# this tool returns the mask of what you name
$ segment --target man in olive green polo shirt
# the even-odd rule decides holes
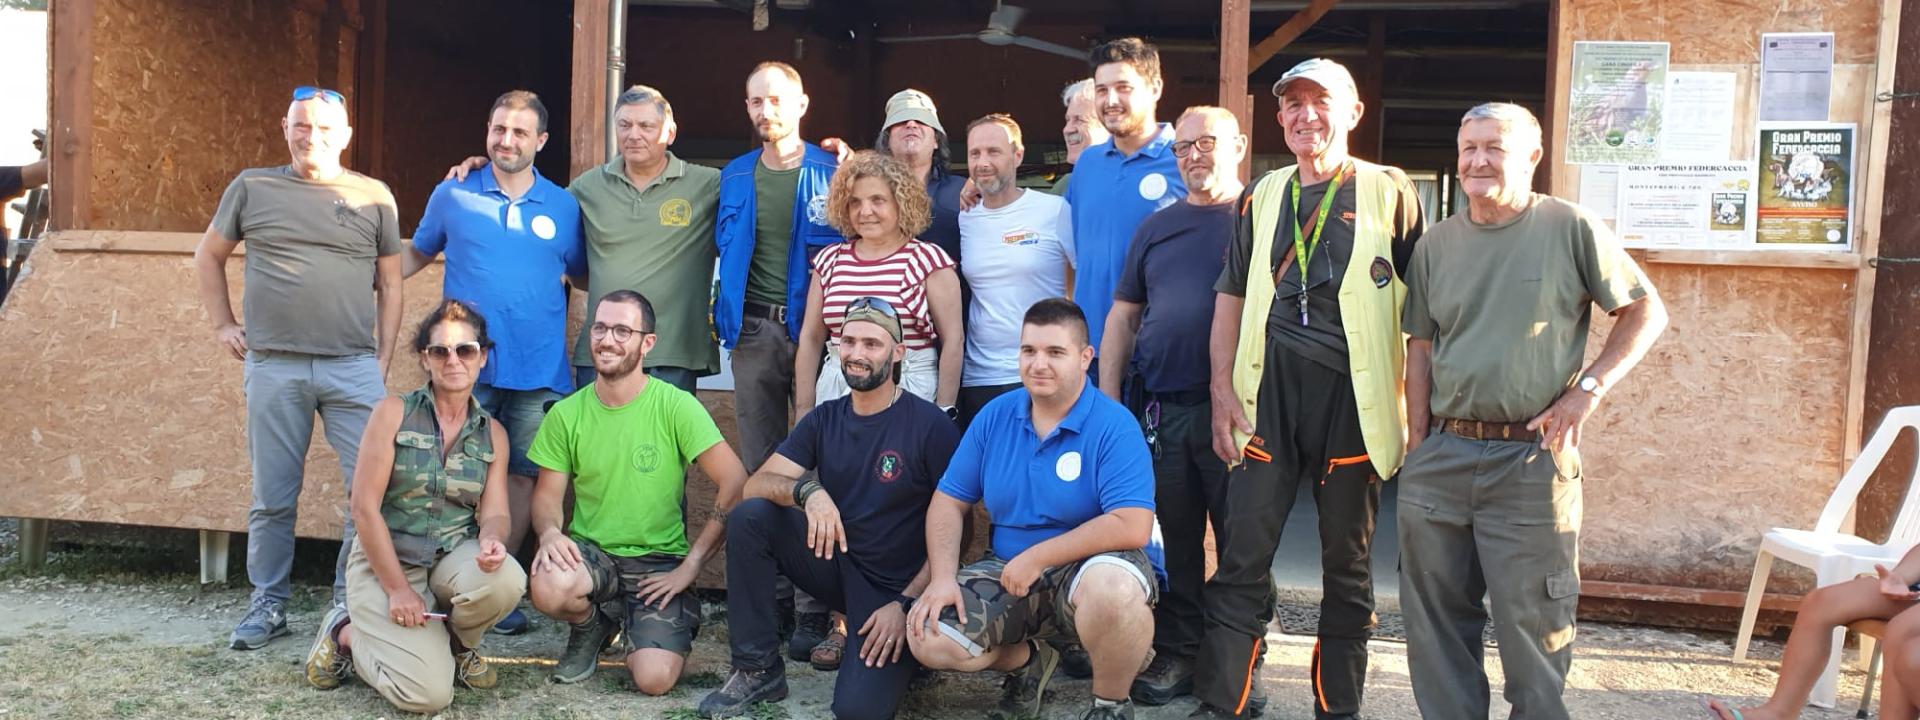
[[[710,290],[717,253],[713,239],[720,175],[719,169],[688,163],[669,152],[677,133],[671,104],[657,89],[635,84],[618,97],[614,120],[621,157],[580,174],[568,188],[581,206],[587,243],[589,310],[586,325],[593,324],[592,310],[605,295],[619,289],[635,290],[653,300],[659,318],[657,343],[646,358],[646,373],[688,392],[694,392],[697,378],[719,372],[719,358],[709,315]],[[594,378],[589,338],[582,332],[573,357],[580,387]]]
[[[1578,567],[1582,472],[1578,450],[1584,425],[1606,394],[1636,365],[1665,327],[1668,315],[1650,283],[1596,214],[1570,202],[1530,192],[1535,166],[1542,157],[1540,126],[1531,113],[1515,104],[1491,103],[1468,110],[1458,133],[1458,174],[1470,208],[1433,226],[1415,249],[1408,270],[1403,322],[1408,341],[1405,385],[1410,435],[1398,496],[1402,607],[1407,627],[1411,685],[1424,718],[1488,718],[1490,700],[1481,633],[1491,613],[1513,718],[1555,720],[1569,718],[1562,696],[1571,662],[1580,585]],[[1616,317],[1599,355],[1583,368],[1593,306]]]

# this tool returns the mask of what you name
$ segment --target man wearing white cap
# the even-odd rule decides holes
[[[1210,343],[1213,447],[1231,469],[1217,571],[1202,591],[1207,626],[1197,659],[1196,688],[1203,712],[1231,716],[1258,713],[1257,670],[1267,621],[1272,617],[1270,564],[1301,483],[1309,484],[1318,508],[1324,590],[1311,672],[1315,718],[1357,718],[1367,666],[1366,645],[1374,623],[1370,549],[1382,484],[1401,464],[1406,423],[1400,388],[1405,356],[1398,325],[1406,292],[1401,277],[1425,224],[1417,191],[1402,171],[1349,157],[1346,138],[1364,111],[1349,71],[1333,61],[1312,58],[1288,70],[1273,87],[1281,130],[1298,164],[1266,174],[1242,194],[1226,264],[1217,284]]]
[[[961,192],[966,182],[966,177],[951,173],[948,136],[938,118],[935,104],[924,92],[909,88],[894,94],[887,103],[883,128],[875,144],[875,151],[894,157],[905,164],[913,175],[924,179],[932,210],[932,222],[916,239],[936,244],[954,260],[958,271],[962,250],[958,222]],[[968,304],[970,288],[963,273],[961,279],[963,310]]]

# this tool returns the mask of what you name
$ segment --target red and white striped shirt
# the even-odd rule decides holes
[[[950,256],[936,244],[911,240],[885,258],[863,260],[856,255],[854,241],[845,241],[821,250],[813,260],[812,269],[822,288],[822,313],[830,342],[837,341],[847,303],[869,295],[884,300],[896,309],[902,326],[903,343],[907,349],[931,348],[936,337],[928,305],[925,280],[935,272],[956,266]]]

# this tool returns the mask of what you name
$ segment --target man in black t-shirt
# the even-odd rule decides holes
[[[743,499],[728,515],[728,605],[733,671],[727,682],[700,702],[699,713],[708,718],[739,716],[756,702],[783,700],[787,691],[776,621],[775,572],[847,617],[848,659],[840,668],[831,709],[835,718],[891,718],[917,667],[905,641],[906,609],[926,585],[925,516],[932,494],[958,443],[959,430],[936,405],[900,390],[892,370],[905,357],[897,311],[881,299],[866,297],[848,303],[837,349],[852,394],[823,404],[810,411],[748,482]],[[811,469],[818,479],[800,479]]]

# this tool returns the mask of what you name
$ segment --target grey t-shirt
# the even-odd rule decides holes
[[[1543,411],[1570,385],[1583,366],[1593,304],[1610,313],[1652,294],[1651,284],[1601,220],[1582,207],[1553,197],[1535,194],[1532,207],[1504,224],[1477,225],[1463,212],[1432,226],[1414,251],[1407,276],[1408,294],[1403,313],[1403,330],[1414,337],[1433,341],[1431,408],[1434,416],[1493,422],[1525,422]]]
[[[210,226],[228,240],[245,243],[244,322],[249,348],[330,356],[374,353],[376,308],[373,290],[376,258],[397,254],[402,250],[393,195],[386,184],[349,170],[326,182],[297,176],[290,166],[244,170],[226,188]]]

